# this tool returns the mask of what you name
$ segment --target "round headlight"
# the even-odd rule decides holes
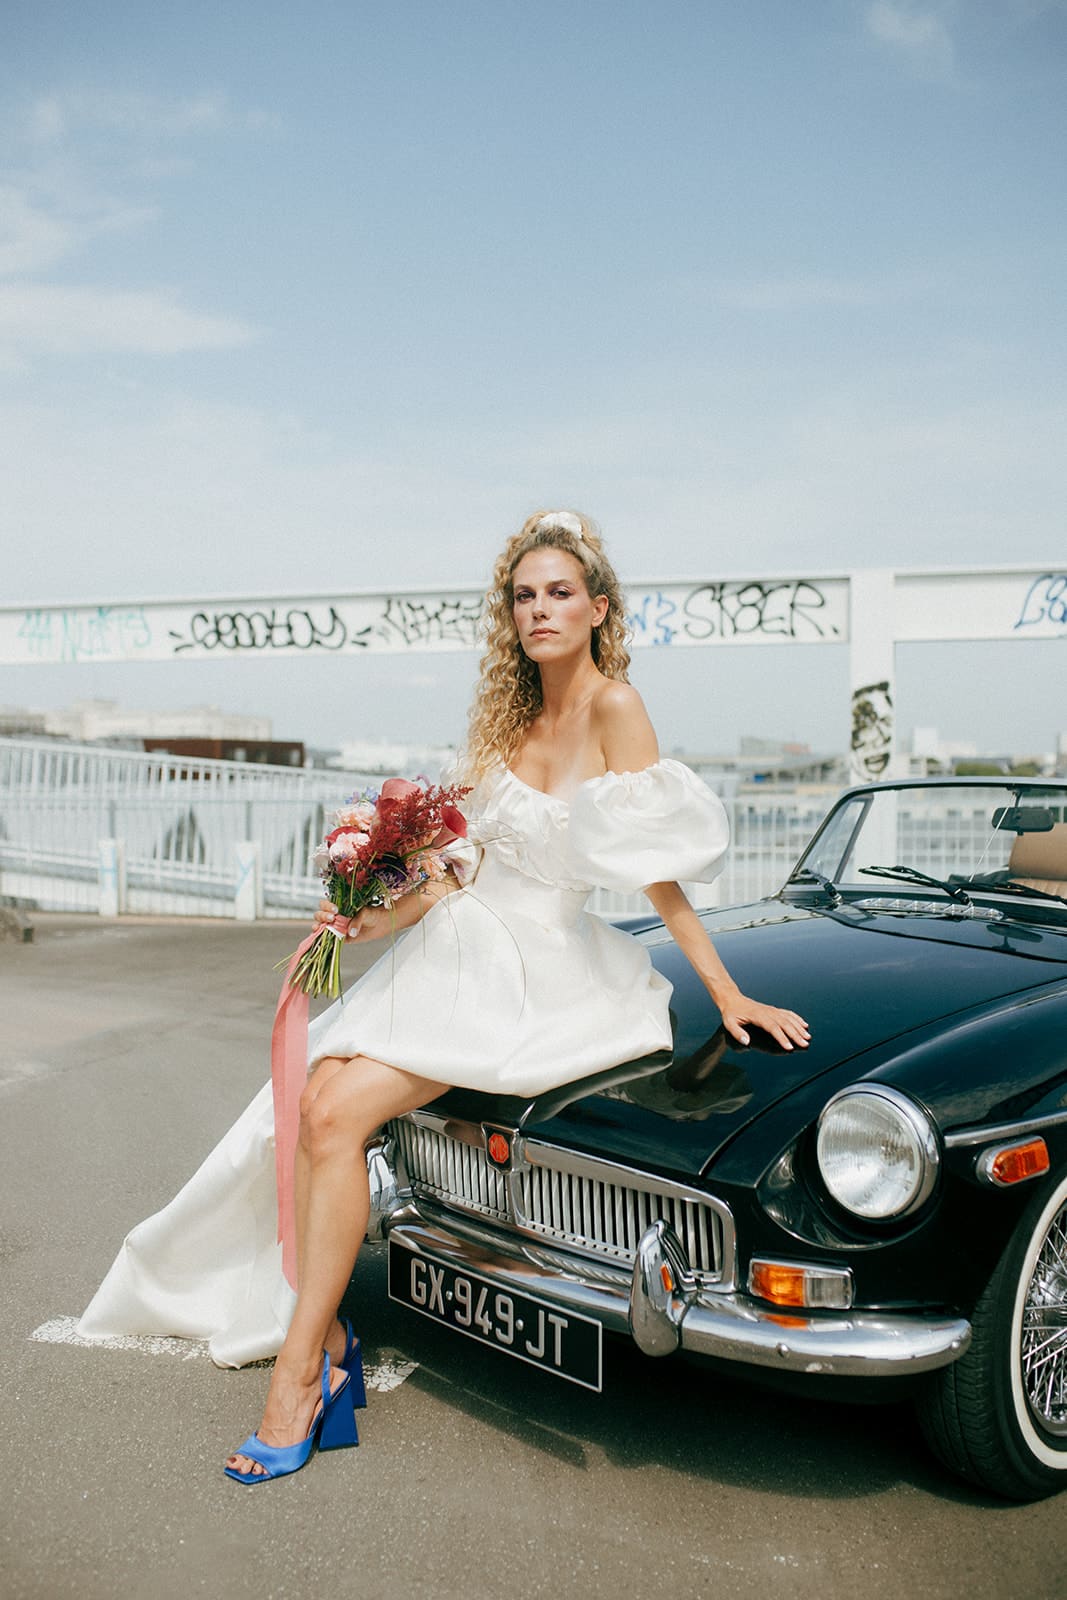
[[[916,1104],[900,1092],[877,1084],[848,1088],[829,1101],[818,1120],[817,1157],[823,1181],[837,1203],[856,1215],[871,1220],[895,1218],[917,1209],[930,1194],[936,1178],[939,1159],[937,1140],[928,1118]]]

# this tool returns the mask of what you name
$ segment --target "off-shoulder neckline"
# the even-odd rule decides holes
[[[541,798],[563,806],[569,807],[571,802],[563,797],[541,790],[522,779],[509,767],[504,767],[505,774],[521,787],[531,793]],[[594,779],[584,781],[598,781]]]
[[[532,794],[555,804],[570,808],[574,797],[569,800],[531,785],[517,775],[508,765],[503,770],[515,783]],[[650,764],[648,768],[640,769],[640,773],[619,774],[610,770],[581,782],[575,790],[575,796],[581,789],[603,782],[605,778],[621,778],[629,776],[638,776],[664,764],[669,758],[660,757],[658,761]]]

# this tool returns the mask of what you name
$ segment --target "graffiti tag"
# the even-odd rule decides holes
[[[774,582],[751,581],[738,583],[714,582],[700,585],[691,590],[683,604],[684,632],[696,642],[717,637],[726,640],[754,636],[791,640],[838,637],[841,630],[828,618],[820,615],[828,605],[827,597],[813,580],[787,580]]]
[[[409,649],[436,645],[475,647],[479,641],[478,631],[482,608],[480,599],[442,597],[427,601],[398,597],[387,597],[383,610],[374,630],[378,637],[388,644],[400,643]]]
[[[1017,629],[1036,626],[1044,623],[1059,626],[1067,626],[1067,573],[1044,573],[1031,582],[1018,617],[1013,626]]]
[[[316,618],[309,609],[299,608],[217,612],[198,611],[189,618],[187,636],[172,629],[170,635],[175,655],[194,649],[225,652],[287,650],[341,650],[347,643],[359,648],[366,648],[366,638],[351,637],[344,621],[332,605],[325,617]]]
[[[390,593],[154,602],[144,605],[26,609],[12,607],[6,619],[0,607],[0,659],[57,661],[302,656],[347,653],[477,650],[482,637],[483,597],[471,589],[442,589]],[[648,584],[631,589],[626,620],[634,647],[670,648],[737,643],[830,642],[847,638],[847,583],[839,579],[771,579]],[[1033,605],[1067,606],[1054,588]]]
[[[671,619],[677,615],[678,605],[661,590],[646,593],[639,604],[626,612],[626,624],[631,634],[635,645],[648,644],[655,646],[670,645],[675,637],[677,630]]]
[[[152,629],[142,607],[101,607],[58,610],[35,609],[26,611],[16,633],[32,658],[70,662],[89,659],[126,659],[148,649],[152,642]]]

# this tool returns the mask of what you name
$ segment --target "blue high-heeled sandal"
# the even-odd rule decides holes
[[[266,1482],[297,1471],[305,1465],[317,1444],[321,1451],[354,1446],[359,1442],[350,1390],[351,1375],[347,1374],[335,1391],[330,1390],[330,1360],[325,1352],[321,1382],[322,1399],[305,1438],[290,1447],[271,1447],[253,1433],[232,1453],[247,1457],[265,1468],[264,1473],[246,1473],[224,1466],[225,1474],[241,1484],[251,1485]]]
[[[345,1349],[340,1365],[350,1375],[352,1386],[352,1398],[353,1410],[366,1407],[367,1403],[360,1339],[355,1335],[351,1322],[346,1318],[343,1323],[346,1339]]]

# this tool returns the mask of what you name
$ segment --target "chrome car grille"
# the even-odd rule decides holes
[[[501,1221],[510,1221],[507,1173],[488,1162],[479,1126],[473,1125],[479,1143],[459,1139],[422,1120],[416,1121],[405,1118],[389,1123],[389,1133],[395,1138],[404,1173],[414,1192]]]
[[[704,1204],[684,1198],[665,1183],[660,1192],[635,1187],[629,1174],[614,1181],[570,1171],[561,1171],[543,1162],[545,1151],[534,1146],[527,1152],[538,1164],[518,1174],[517,1221],[536,1233],[562,1243],[588,1247],[632,1267],[640,1237],[655,1220],[664,1220],[676,1232],[694,1272],[718,1277],[722,1259],[721,1219]]]
[[[510,1226],[524,1235],[631,1270],[640,1238],[653,1222],[663,1219],[675,1233],[693,1272],[704,1281],[725,1287],[733,1268],[733,1223],[726,1204],[686,1185],[552,1145],[514,1137],[511,1170],[502,1170],[488,1161],[483,1127],[422,1111],[390,1123],[402,1180],[415,1195]]]

